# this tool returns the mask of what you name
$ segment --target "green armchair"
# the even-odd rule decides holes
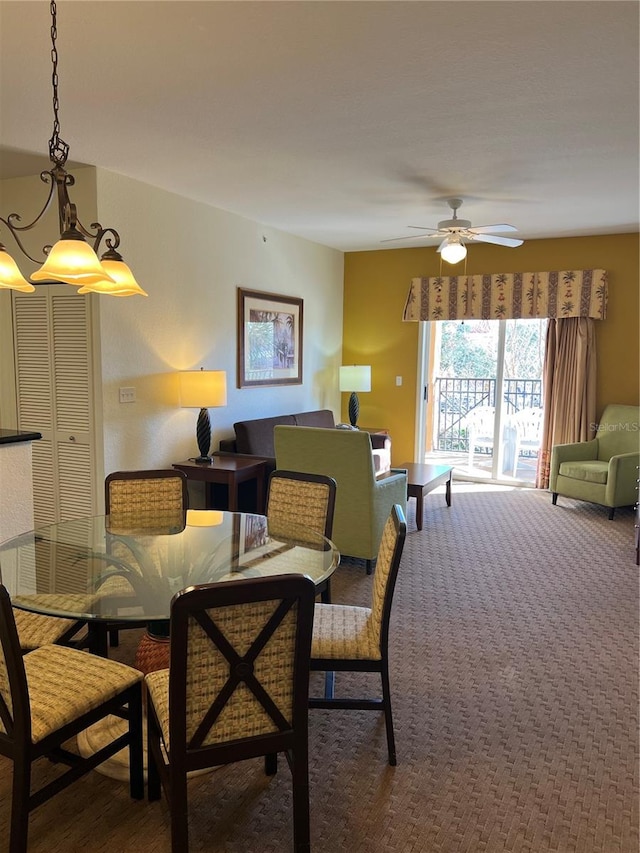
[[[274,429],[274,439],[277,468],[307,473],[327,475],[335,479],[337,485],[333,529],[331,538],[342,554],[365,560],[367,573],[371,574],[373,562],[377,555],[385,524],[395,504],[399,504],[406,511],[407,477],[405,469],[395,469],[376,479],[370,435],[365,431],[276,425]]]
[[[613,518],[616,507],[632,505],[637,501],[637,469],[640,463],[640,407],[614,404],[605,408],[597,430],[597,437],[585,442],[557,445],[552,448],[549,489],[552,493],[553,505],[557,503],[558,495],[588,501],[609,507],[609,519]]]

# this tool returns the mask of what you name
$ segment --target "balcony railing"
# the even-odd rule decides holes
[[[459,378],[437,377],[434,383],[434,450],[443,451],[469,451],[469,441],[468,434],[465,426],[465,419],[468,413],[479,406],[495,406],[496,380],[481,378]],[[508,379],[503,381],[503,411],[507,414],[512,414],[525,408],[542,406],[542,381],[534,379]]]

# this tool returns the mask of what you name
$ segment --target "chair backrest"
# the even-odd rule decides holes
[[[281,470],[275,470],[270,474],[266,514],[271,535],[295,536],[298,540],[305,530],[310,530],[331,539],[336,493],[336,483],[334,479],[325,475]]]
[[[31,721],[27,682],[13,610],[9,594],[4,585],[0,584],[0,738],[6,741],[28,743],[31,737]]]
[[[630,452],[638,452],[640,448],[640,407],[617,404],[609,404],[604,410],[598,426],[596,436],[598,440],[598,459],[602,461],[608,461],[612,456]]]
[[[463,423],[469,431],[470,435],[477,440],[485,440],[493,443],[495,412],[495,406],[478,406],[468,412],[463,419]]]
[[[171,762],[178,761],[189,766],[189,759],[204,766],[280,751],[307,738],[308,684],[315,586],[311,580],[301,575],[283,575],[192,587],[177,594],[172,601],[171,622],[169,707]]]
[[[534,443],[538,443],[541,441],[544,418],[544,409],[541,407],[528,407],[519,411],[512,416],[512,422],[516,429],[518,434],[518,438],[521,442]]]
[[[110,516],[109,523],[111,529],[135,526],[142,529],[178,526],[184,527],[184,514],[188,508],[188,491],[186,473],[173,469],[157,469],[155,470],[121,471],[110,473],[105,480],[105,513]]]
[[[379,550],[373,579],[372,600],[372,626],[374,630],[377,642],[381,648],[386,645],[388,638],[388,630],[393,597],[397,576],[406,536],[406,521],[401,506],[395,504],[385,525]]]

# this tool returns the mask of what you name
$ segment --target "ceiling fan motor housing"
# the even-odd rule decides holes
[[[471,227],[471,220],[466,220],[454,218],[454,219],[443,220],[438,223],[438,230],[463,230]]]

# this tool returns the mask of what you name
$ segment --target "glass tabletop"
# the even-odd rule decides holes
[[[43,614],[92,620],[151,621],[169,619],[171,599],[175,593],[190,586],[287,573],[301,573],[311,578],[318,586],[328,579],[339,562],[339,553],[331,541],[318,533],[291,525],[269,525],[266,516],[208,510],[190,510],[168,517],[98,516],[67,521],[34,530],[0,544],[0,578],[10,593],[14,606]]]

